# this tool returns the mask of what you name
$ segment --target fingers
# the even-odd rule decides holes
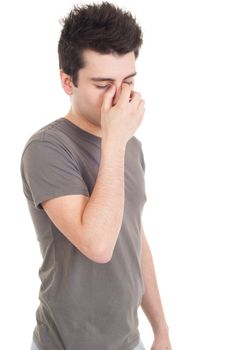
[[[120,96],[118,100],[117,105],[125,106],[128,102],[130,102],[134,104],[134,105],[138,107],[141,101],[141,95],[139,92],[135,92],[127,83],[122,83],[122,87]],[[107,110],[111,108],[112,106],[112,101],[114,97],[116,91],[115,90],[115,85],[111,85],[106,91],[103,97],[102,108],[102,109]]]
[[[132,105],[136,108],[138,108],[139,105],[142,100],[141,99],[141,94],[139,92],[133,91],[132,94],[132,98],[131,96],[130,102],[134,104]]]
[[[137,112],[140,117],[144,117],[143,116],[145,112],[145,101],[142,99],[141,99],[137,109]]]
[[[113,85],[112,84],[105,93],[103,99],[102,105],[102,109],[107,110],[111,108],[112,106],[112,100],[114,96],[115,92],[115,86]]]
[[[131,87],[126,83],[122,83],[122,87],[120,96],[118,100],[117,104],[123,105],[127,104],[130,98],[131,92]]]

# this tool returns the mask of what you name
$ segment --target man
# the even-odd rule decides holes
[[[141,217],[146,198],[144,178],[145,166],[141,142],[133,135],[143,119],[145,108],[141,94],[133,90],[136,72],[135,63],[142,41],[142,34],[140,28],[130,14],[107,2],[98,5],[94,4],[75,7],[65,19],[58,46],[60,74],[63,90],[70,96],[71,106],[66,116],[56,119],[33,134],[26,143],[21,160],[21,172],[24,192],[40,245],[43,261],[39,271],[41,285],[39,297],[40,304],[36,312],[37,323],[33,333],[32,349],[47,350],[132,350],[144,349],[138,328],[137,308],[141,305],[151,324],[155,337],[151,349],[158,350],[171,349],[168,334],[168,328],[164,317],[152,262],[152,258],[142,226]]]

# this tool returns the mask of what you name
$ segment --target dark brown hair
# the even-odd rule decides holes
[[[135,19],[130,12],[123,10],[111,3],[105,1],[100,4],[91,3],[91,4],[79,6],[75,5],[67,17],[60,19],[63,26],[58,44],[59,66],[65,73],[71,76],[74,85],[77,86],[79,69],[84,68],[85,64],[83,57],[83,50],[90,49],[102,54],[106,54],[110,53],[114,54],[121,55],[134,51],[135,59],[138,57],[140,48],[143,42],[141,27],[137,24]]]

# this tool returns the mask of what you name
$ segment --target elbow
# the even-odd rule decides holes
[[[107,257],[109,256],[101,256],[99,259],[95,260],[95,262],[103,264],[105,264],[111,261],[112,257],[113,256]]]
[[[96,238],[93,240],[89,240],[88,238],[88,242],[82,242],[82,250],[84,254],[85,255],[94,262],[103,264],[106,263],[110,262],[112,258],[114,247],[112,247],[112,244],[107,243],[102,240],[99,244],[99,238],[97,243]]]
[[[101,264],[105,264],[111,261],[112,257],[112,254],[107,253],[109,252],[105,252],[98,254],[96,254],[96,251],[93,255],[92,253],[92,260],[97,263]]]
[[[112,253],[107,250],[103,250],[101,251],[95,252],[97,251],[92,251],[92,255],[91,253],[92,259],[94,262],[104,264],[110,262],[112,258]]]

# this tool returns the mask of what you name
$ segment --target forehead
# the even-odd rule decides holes
[[[79,71],[86,77],[109,77],[117,79],[117,78],[124,77],[136,71],[135,64],[135,59],[134,52],[130,52],[126,54],[121,56],[110,54],[103,54],[90,50],[85,50],[83,54],[85,63],[86,64],[85,68]]]

